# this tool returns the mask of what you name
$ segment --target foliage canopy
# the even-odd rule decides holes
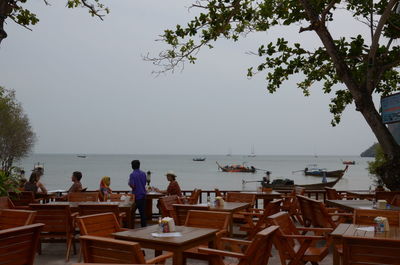
[[[34,145],[35,139],[35,135],[32,129],[28,118],[26,114],[24,114],[22,107],[16,100],[14,91],[5,89],[0,86],[0,165],[0,170],[6,173],[11,173],[13,162],[22,158],[30,152]]]

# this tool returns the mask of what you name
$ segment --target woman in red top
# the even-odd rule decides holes
[[[155,191],[158,192],[168,195],[176,195],[180,197],[182,196],[181,190],[179,185],[177,181],[176,180],[176,175],[173,171],[169,171],[164,175],[166,176],[168,181],[170,182],[167,188],[167,190],[159,190],[158,188],[154,188]]]

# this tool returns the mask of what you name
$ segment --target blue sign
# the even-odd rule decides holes
[[[381,114],[383,123],[387,124],[389,123],[393,123],[400,122],[400,93],[397,93],[392,95],[384,97],[381,98]]]

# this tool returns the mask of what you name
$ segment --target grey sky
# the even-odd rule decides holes
[[[29,116],[38,138],[35,151],[41,153],[123,153],[164,154],[225,154],[230,147],[234,154],[248,154],[253,144],[257,154],[358,154],[374,142],[375,138],[361,115],[351,106],[345,111],[340,125],[334,128],[330,126],[331,115],[328,108],[330,96],[321,94],[319,83],[313,87],[311,96],[306,98],[296,86],[296,80],[287,81],[280,91],[272,95],[267,93],[263,73],[251,79],[246,79],[246,68],[257,65],[259,58],[244,53],[256,49],[261,44],[283,34],[295,40],[306,40],[306,46],[318,43],[312,33],[297,34],[298,29],[282,29],[266,34],[251,35],[239,43],[224,41],[218,42],[213,50],[201,50],[197,65],[187,65],[182,73],[169,74],[154,78],[150,72],[156,68],[150,63],[142,60],[140,56],[149,52],[154,56],[166,46],[154,41],[163,30],[186,22],[196,11],[187,12],[190,0],[148,0],[144,1],[120,0],[116,1],[104,1],[112,11],[103,21],[90,17],[86,10],[80,9],[71,10],[64,7],[64,1],[51,1],[52,6],[47,7],[40,1],[31,1],[31,9],[40,17],[40,22],[29,31],[9,21],[6,27],[9,37],[2,42],[0,50],[0,85],[16,90],[18,99]],[[349,28],[345,22],[340,22],[332,28],[350,35],[362,28]]]

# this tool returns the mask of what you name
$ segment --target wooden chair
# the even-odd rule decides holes
[[[3,209],[14,209],[15,207],[13,203],[10,199],[10,198],[6,196],[2,196],[1,198],[0,196],[0,210]]]
[[[79,216],[91,215],[95,214],[112,212],[117,218],[117,219],[121,226],[123,226],[123,220],[126,219],[126,213],[124,212],[120,212],[119,209],[119,205],[115,204],[81,204],[78,206],[79,212]]]
[[[40,201],[40,199],[35,199],[35,196],[33,192],[31,191],[23,191],[21,192],[9,192],[9,196],[16,209],[22,209],[29,210],[29,204],[34,203],[39,203]]]
[[[305,215],[311,215],[311,223],[314,227],[329,228],[336,228],[338,224],[347,221],[347,219],[352,218],[353,214],[349,213],[342,213],[333,208],[328,209],[322,201],[318,201],[301,195],[297,195],[298,200],[304,200],[303,204],[308,206],[310,209],[310,213],[306,212]],[[338,217],[338,219],[334,220],[333,217]]]
[[[168,258],[172,257],[173,253],[167,253],[148,260],[145,260],[143,253],[139,244],[135,242],[133,242],[108,238],[84,235],[79,238],[81,243],[84,260],[84,262],[89,263],[108,263],[131,264],[148,264],[163,263]]]
[[[373,225],[374,223],[374,218],[380,216],[385,217],[388,219],[389,225],[398,226],[400,225],[400,212],[398,211],[385,210],[367,209],[357,209],[354,211],[354,215],[353,220],[354,224],[369,225]]]
[[[183,226],[193,227],[218,229],[219,230],[216,234],[215,247],[222,250],[222,243],[220,242],[221,238],[228,235],[228,229],[230,222],[231,215],[226,212],[205,211],[199,210],[192,210],[188,211],[186,220]],[[208,247],[204,245],[202,246],[197,246],[193,248],[186,250],[183,255],[185,260],[188,258],[205,260],[209,260],[209,256],[198,252],[198,247]]]
[[[192,210],[196,210],[205,211],[209,210],[209,206],[199,206],[183,204],[173,204],[174,212],[175,212],[175,216],[174,220],[176,225],[184,225],[186,221],[187,217],[188,211]]]
[[[360,264],[376,265],[389,264],[400,264],[400,241],[396,240],[390,240],[383,238],[370,238],[358,237],[342,236],[343,248],[343,265]]]
[[[267,221],[268,216],[272,215],[279,212],[282,200],[277,200],[269,202],[265,209],[250,209],[249,212],[241,212],[245,217],[246,223],[240,227],[240,231],[247,231],[247,237],[249,240],[253,239],[256,234],[260,231],[264,229],[268,226]]]
[[[67,198],[68,201],[71,202],[79,202],[92,201],[96,202],[99,201],[99,192],[70,192],[72,193],[68,193]]]
[[[159,200],[159,204],[162,217],[171,217],[175,219],[176,219],[175,213],[174,211],[173,204],[180,204],[182,203],[180,199],[177,195],[173,195],[169,196],[165,196],[160,198]]]
[[[61,239],[66,240],[67,247],[66,252],[66,261],[69,261],[71,246],[73,246],[74,254],[76,254],[76,249],[74,239],[74,230],[73,219],[75,215],[72,215],[70,209],[69,205],[62,205],[40,204],[30,204],[31,209],[37,212],[35,219],[35,223],[43,223],[44,225],[43,229],[40,235],[40,242],[51,241],[54,239]],[[39,254],[41,254],[41,244],[39,244]]]
[[[191,194],[191,196],[187,198],[187,203],[190,204],[197,204],[199,200],[200,195],[201,197],[202,190],[200,189],[194,189],[194,190]]]
[[[80,235],[88,235],[106,237],[113,237],[111,233],[128,230],[121,227],[114,213],[101,213],[101,214],[97,214],[82,216],[77,217],[76,220],[78,224],[80,231]]]
[[[281,210],[284,211],[288,212],[294,222],[298,222],[299,224],[304,225],[302,218],[301,219],[300,208],[299,203],[296,196],[299,195],[304,195],[305,193],[305,188],[301,187],[295,186],[290,194],[287,195],[283,197],[283,200]]]
[[[0,230],[0,240],[1,244],[0,249],[0,264],[25,265],[33,265],[38,244],[40,232],[43,226],[43,224],[38,223],[25,226],[21,226],[13,228],[8,229]]]
[[[338,193],[336,189],[328,187],[324,187],[324,188],[326,192],[326,198],[329,200],[342,200],[343,198],[343,196],[339,193]]]
[[[396,194],[395,197],[394,195],[390,203],[391,205],[399,207],[400,205],[400,194]]]
[[[224,260],[223,257],[230,257],[235,258],[239,261],[235,264],[246,265],[263,265],[267,264],[270,256],[273,239],[274,235],[278,230],[278,226],[271,226],[256,234],[256,235],[252,241],[230,239],[230,238],[222,239],[233,244],[242,245],[247,247],[244,253],[232,252],[214,249],[206,248],[199,248],[199,253],[204,253],[210,256],[211,264],[216,265],[224,265],[227,259]]]
[[[313,264],[317,264],[327,256],[329,251],[329,246],[326,241],[328,237],[327,233],[331,233],[332,229],[320,228],[316,228],[296,227],[292,220],[287,212],[281,212],[268,217],[268,219],[270,224],[279,226],[279,228],[274,239],[274,244],[279,253],[282,265],[286,265],[286,261],[289,260],[289,265],[300,264],[310,262]],[[304,231],[309,232],[313,232],[320,235],[307,235],[302,234]],[[315,246],[318,241],[322,243],[320,247]]]
[[[36,215],[35,211],[22,210],[10,209],[2,209],[4,210],[0,210],[0,230],[12,228],[20,226],[23,226],[32,224]]]
[[[248,208],[253,208],[255,204],[256,198],[256,194],[247,193],[233,192],[228,192],[226,195],[226,201],[229,202],[236,202],[249,203],[250,207]],[[234,213],[233,216],[233,222],[236,223],[241,223],[241,224],[245,223],[245,217],[243,214],[239,213]]]

